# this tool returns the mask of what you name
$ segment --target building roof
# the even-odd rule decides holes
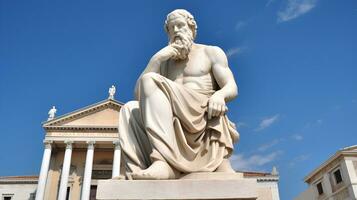
[[[28,175],[26,176],[4,176],[0,177],[0,184],[15,184],[19,183],[28,184],[37,184],[38,180],[38,176],[36,175]]]
[[[304,178],[304,180],[306,183],[310,183],[312,178],[328,165],[334,161],[342,156],[356,156],[357,154],[357,145],[353,145],[351,146],[350,146],[343,148],[339,150],[327,160],[314,170]]]
[[[246,177],[261,177],[274,176],[270,173],[264,172],[255,172],[249,171],[246,171],[242,172],[245,178]]]
[[[76,110],[66,114],[56,117],[53,119],[42,123],[44,128],[46,129],[50,128],[54,128],[58,126],[60,124],[66,121],[69,121],[80,116],[82,116],[92,112],[96,110],[101,109],[105,107],[114,107],[118,109],[123,105],[125,105],[123,103],[114,99],[106,99],[102,101],[96,103]]]
[[[244,179],[245,178],[252,178],[257,180],[257,182],[275,182],[279,181],[279,175],[277,174],[275,175],[271,173],[265,172],[247,171],[242,171]]]

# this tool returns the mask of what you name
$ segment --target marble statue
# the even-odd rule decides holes
[[[109,92],[109,97],[107,98],[111,99],[114,99],[114,96],[116,92],[116,89],[114,85],[112,85],[109,89],[108,94]]]
[[[187,11],[180,8],[168,14],[164,27],[169,37],[169,44],[153,55],[137,82],[135,90],[136,100],[126,103],[121,109],[119,119],[119,138],[123,153],[128,174],[134,179],[174,179],[186,174],[194,172],[234,172],[228,159],[233,152],[233,143],[239,139],[239,135],[234,125],[228,118],[226,114],[228,110],[226,103],[237,96],[238,90],[234,77],[228,65],[227,58],[223,50],[218,47],[194,43],[197,31],[197,27],[194,17]]]
[[[51,120],[55,118],[55,113],[56,115],[57,110],[54,105],[49,111],[48,114],[49,115],[48,120]]]

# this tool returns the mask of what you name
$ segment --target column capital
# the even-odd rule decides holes
[[[114,140],[113,142],[115,150],[116,149],[120,149],[121,147],[120,148],[120,144],[119,140]]]
[[[72,149],[72,144],[75,143],[71,140],[65,140],[64,142],[66,145],[66,149]]]
[[[114,140],[113,143],[115,146],[119,145],[120,144],[119,140]]]
[[[51,140],[44,140],[43,143],[45,147],[45,149],[51,149],[52,147],[52,145],[53,141]]]
[[[94,149],[94,145],[96,142],[92,140],[86,142],[88,145],[88,149]]]

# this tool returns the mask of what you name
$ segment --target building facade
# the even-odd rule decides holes
[[[15,199],[20,200],[34,200],[35,198],[38,179],[38,176],[12,176],[10,177],[0,177],[0,199],[3,200],[11,200]]]
[[[120,164],[121,154],[118,139],[118,113],[122,104],[114,99],[108,99],[103,101],[48,121],[43,124],[46,134],[44,142],[45,144],[44,154],[38,184],[36,195],[36,199],[57,199],[61,200],[70,199],[94,199],[96,191],[96,181],[100,179],[108,179],[120,176]]]
[[[331,157],[325,162],[307,176],[306,176],[304,180],[308,185],[308,189],[301,193],[295,200],[357,200],[357,145],[354,146],[347,147],[338,151]]]

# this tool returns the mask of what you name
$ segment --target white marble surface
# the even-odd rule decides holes
[[[237,199],[252,200],[258,198],[257,187],[256,181],[247,179],[238,178],[238,179],[223,180],[221,179],[188,179],[184,180],[180,179],[174,180],[102,180],[98,181],[97,196],[97,200],[130,199],[164,199],[168,200],[173,199]]]

